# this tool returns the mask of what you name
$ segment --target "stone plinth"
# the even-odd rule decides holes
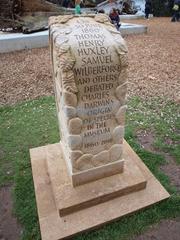
[[[125,160],[125,173],[126,169],[126,163],[131,162],[132,167],[127,177],[118,181],[123,185],[122,186],[129,183],[131,173],[135,184],[141,179],[140,174],[137,177],[133,175],[133,169],[138,168],[146,180],[147,182],[146,189],[141,186],[136,190],[134,186],[134,191],[124,192],[118,195],[115,190],[115,198],[111,194],[111,198],[104,201],[103,197],[103,193],[108,192],[108,189],[99,185],[94,188],[97,191],[92,193],[100,197],[96,205],[87,203],[85,208],[83,203],[79,211],[80,206],[76,205],[76,208],[67,212],[60,217],[59,213],[60,203],[62,202],[62,207],[66,208],[74,204],[79,202],[79,199],[88,200],[89,194],[92,190],[92,184],[84,184],[84,190],[79,190],[83,185],[76,187],[72,193],[69,184],[69,179],[64,180],[64,175],[66,175],[65,164],[62,165],[63,171],[63,175],[59,175],[59,171],[56,172],[56,165],[54,170],[53,160],[55,164],[62,154],[59,144],[55,144],[41,147],[30,150],[33,175],[39,219],[41,232],[42,240],[60,240],[86,230],[96,228],[101,225],[117,219],[121,217],[132,213],[168,198],[170,196],[167,192],[132,149],[124,140],[123,147],[123,156]],[[66,206],[64,201],[56,202],[61,197],[61,189],[65,188],[67,183],[67,193],[64,193],[65,198],[69,194],[73,194],[73,201],[68,200],[67,205]],[[117,176],[108,177],[109,181],[107,183],[106,187],[112,187]],[[59,191],[56,191],[56,183],[59,182]],[[51,179],[49,172],[53,173],[55,179]],[[52,161],[51,170],[49,164],[50,156]],[[117,190],[119,186],[117,180],[116,182]],[[75,191],[77,191],[77,195],[75,197]],[[94,184],[100,180],[94,182]]]
[[[96,205],[100,203],[105,202],[114,198],[144,189],[146,186],[147,182],[144,176],[137,165],[133,161],[126,153],[123,153],[123,157],[125,160],[125,164],[123,173],[118,173],[114,175],[107,177],[102,178],[96,181],[93,181],[74,188],[71,183],[70,177],[68,176],[67,169],[62,153],[60,144],[55,144],[46,147],[46,160],[48,172],[51,183],[52,188],[57,210],[59,211],[60,216],[64,216],[83,209]]]
[[[122,146],[124,134],[124,126],[126,106],[125,99],[127,84],[127,48],[125,43],[120,34],[109,21],[108,17],[102,13],[98,15],[77,16],[64,16],[54,17],[50,19],[50,38],[56,96],[57,107],[61,138],[62,151],[74,186],[122,172],[124,161],[122,157]]]

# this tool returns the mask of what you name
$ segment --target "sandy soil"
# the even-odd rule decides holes
[[[162,221],[158,224],[154,226],[151,226],[147,232],[137,237],[132,239],[133,240],[179,240],[180,232],[180,219],[175,219],[173,220],[164,220]]]
[[[142,24],[146,24],[148,27],[148,33],[140,36],[128,36],[127,41],[129,49],[129,59],[130,65],[129,80],[130,86],[129,90],[131,95],[137,95],[146,98],[157,96],[164,97],[171,99],[177,102],[180,100],[179,90],[180,88],[180,58],[179,54],[180,50],[180,46],[179,42],[180,36],[180,24],[177,22],[174,23],[170,22],[170,18],[155,18],[148,20],[136,20],[136,23]],[[132,23],[135,21],[127,21]]]
[[[175,101],[179,101],[178,93],[178,89],[180,86],[180,56],[179,58],[180,46],[179,42],[180,36],[180,24],[170,22],[170,18],[154,18],[149,21],[145,20],[137,20],[129,21],[127,22],[140,23],[148,25],[148,34],[128,36],[125,37],[129,50],[129,96],[140,96],[145,99],[156,96],[162,96]],[[41,49],[37,49],[21,51],[14,53],[0,54],[0,105],[11,104],[24,100],[34,99],[46,95],[53,95],[53,85],[49,52],[49,48],[43,48]]]
[[[13,206],[11,192],[12,186],[6,186],[1,188],[0,189],[0,240],[18,240],[20,239],[21,231],[22,231],[20,226],[17,221],[15,217],[13,216],[12,211]]]

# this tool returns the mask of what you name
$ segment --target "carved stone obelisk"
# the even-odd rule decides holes
[[[57,143],[36,148],[30,150],[33,175],[42,240],[58,240],[66,238],[83,231],[96,227],[146,207],[169,197],[169,195],[123,138],[125,121],[127,77],[127,50],[126,45],[120,34],[110,22],[106,15],[99,14],[97,15],[63,16],[54,17],[50,18],[50,41],[54,83],[61,141]]]
[[[124,123],[126,106],[125,103],[125,98],[127,83],[126,69],[128,64],[127,57],[127,47],[119,32],[114,29],[107,16],[102,14],[91,17],[84,17],[63,16],[51,18],[50,23],[51,55],[52,54],[57,107],[61,137],[61,143],[62,149],[72,180],[73,185],[77,185],[123,171],[122,146],[124,134]]]

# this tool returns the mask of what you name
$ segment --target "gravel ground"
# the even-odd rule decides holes
[[[129,76],[129,84],[130,82],[129,92],[130,96],[135,95],[141,96],[143,98],[158,97],[165,97],[174,101],[179,102],[180,100],[179,90],[180,88],[180,23],[176,22],[174,23],[170,22],[170,18],[154,18],[149,20],[150,21],[145,20],[127,21],[133,23],[146,24],[148,27],[148,34],[139,35],[127,36],[127,42],[129,49],[129,61],[130,65]]]
[[[148,25],[148,33],[140,35],[126,36],[125,38],[127,42],[129,50],[129,90],[128,92],[129,96],[139,96],[145,99],[157,96],[166,98],[178,102],[180,99],[178,96],[178,89],[180,85],[180,41],[180,23],[174,23],[170,22],[170,18],[153,18],[148,21],[146,20],[135,20],[127,21],[125,22],[140,23]],[[0,105],[11,104],[24,100],[34,99],[46,95],[53,95],[53,85],[49,52],[49,48],[43,48],[41,49],[25,50],[14,53],[0,54]]]

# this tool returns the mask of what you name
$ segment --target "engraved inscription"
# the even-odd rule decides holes
[[[118,84],[118,79],[121,69],[120,64],[118,64],[118,57],[114,50],[108,41],[107,32],[99,24],[91,23],[77,23],[74,27],[73,41],[76,43],[76,54],[77,60],[74,69],[74,74],[76,83],[78,90],[78,101],[79,103],[77,107],[79,117],[83,118],[83,129],[82,133],[83,141],[83,151],[87,153],[93,149],[93,152],[96,153],[109,148],[113,143],[112,133],[115,122],[113,112],[116,107],[119,103],[113,94]]]

